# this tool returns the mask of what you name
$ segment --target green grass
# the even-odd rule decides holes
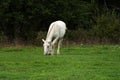
[[[0,48],[0,80],[120,80],[120,46],[82,46],[78,47],[65,47],[61,49],[61,55],[48,56],[44,56],[43,53],[43,49],[38,47],[34,48],[30,47],[20,48]]]

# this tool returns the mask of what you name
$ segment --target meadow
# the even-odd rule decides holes
[[[0,80],[120,80],[120,46],[118,45],[112,46],[114,45],[100,45],[98,46],[67,46],[62,48],[61,51],[61,55],[45,56],[43,54],[43,48],[41,47],[12,47],[0,48]]]

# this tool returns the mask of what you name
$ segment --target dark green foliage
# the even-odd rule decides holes
[[[46,36],[43,34],[39,35],[39,32],[47,31],[50,24],[52,22],[56,20],[63,20],[67,24],[68,30],[76,30],[74,31],[72,32],[70,31],[67,37],[67,39],[72,39],[72,41],[75,41],[76,40],[73,34],[72,36],[72,33],[76,32],[74,33],[77,35],[79,34],[84,37],[82,37],[77,40],[80,42],[81,38],[82,38],[83,41],[87,40],[87,37],[91,37],[95,36],[96,40],[98,38],[104,38],[110,40],[110,42],[114,42],[118,43],[120,39],[119,38],[120,31],[119,27],[120,25],[119,6],[116,5],[119,4],[119,0],[116,0],[116,4],[114,1],[114,7],[111,7],[110,8],[112,0],[109,5],[108,1],[104,0],[98,1],[100,0],[0,0],[0,42],[7,41],[9,41],[13,43],[17,40],[21,41],[25,41],[34,42],[34,39],[36,42],[34,43],[35,45],[38,39],[38,34],[41,38],[41,36]],[[81,32],[78,31],[80,30]]]
[[[120,42],[120,36],[119,38],[120,34],[120,17],[118,15],[117,16],[115,12],[110,12],[112,13],[105,13],[97,17],[96,22],[95,26],[94,24],[93,27],[93,32],[95,36],[99,37],[99,39],[104,40],[104,39],[108,39],[110,43],[111,41],[111,43],[115,42],[113,43],[117,42],[115,43]]]

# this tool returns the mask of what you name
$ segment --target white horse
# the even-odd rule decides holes
[[[54,46],[57,41],[58,41],[58,45],[57,54],[60,54],[60,46],[64,36],[67,28],[66,29],[66,24],[62,21],[56,21],[52,23],[51,22],[47,35],[46,40],[42,39],[42,41],[45,43],[43,44],[44,50],[44,55],[51,55],[49,54],[53,55],[54,54],[54,50],[55,46]]]

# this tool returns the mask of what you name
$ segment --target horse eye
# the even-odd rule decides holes
[[[49,46],[46,47],[49,48]]]

